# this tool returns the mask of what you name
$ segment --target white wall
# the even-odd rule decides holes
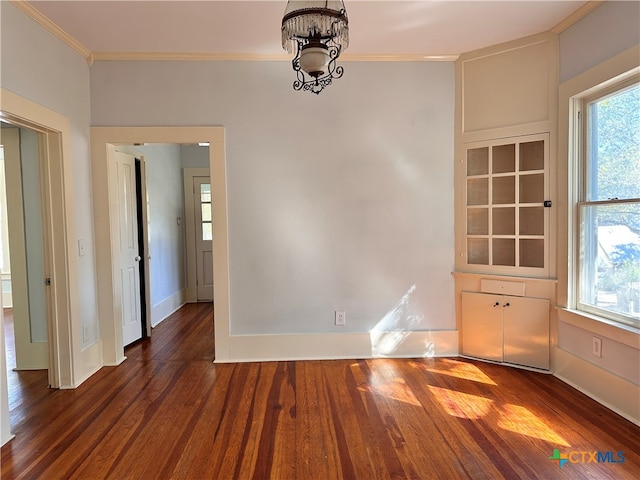
[[[90,116],[89,93],[89,68],[84,60],[20,12],[10,2],[2,1],[0,5],[1,52],[0,85],[6,89],[70,118],[73,150],[70,154],[74,160],[74,191],[77,199],[75,211],[70,213],[74,218],[78,234],[87,239],[88,251],[86,256],[77,262],[80,306],[72,306],[90,332],[87,343],[96,341],[99,337],[96,306],[95,275],[93,256],[93,230],[90,188],[91,182],[89,155],[89,130]],[[1,442],[9,441],[10,436],[6,381],[4,335],[0,335],[0,385],[0,404]],[[84,378],[92,367],[75,364],[76,378]],[[81,325],[76,324],[73,339],[82,339]],[[74,345],[74,350],[78,350],[80,345]]]
[[[180,155],[182,168],[209,168],[209,148],[207,147],[195,145],[180,145]]]
[[[634,1],[607,1],[595,10],[565,31],[560,34],[560,79],[561,83],[597,65],[623,51],[640,43],[640,30],[638,26],[640,17],[640,2]]]
[[[568,297],[569,275],[568,254],[570,250],[568,227],[570,223],[566,203],[569,196],[568,186],[572,179],[567,162],[569,147],[569,106],[570,98],[640,65],[638,19],[640,15],[640,4],[636,2],[606,2],[590,14],[560,35],[560,70],[561,74],[558,167],[559,181],[558,188],[560,201],[558,257],[558,305],[570,308]],[[554,373],[558,376],[640,425],[640,361],[639,336],[637,330],[617,327],[574,311],[559,309],[558,314],[558,326],[557,347],[554,352]],[[592,342],[594,335],[602,340],[602,358],[592,355]]]
[[[154,327],[162,318],[154,318],[153,312],[154,308],[166,301],[180,295],[186,287],[185,270],[184,211],[184,200],[180,149],[179,145],[168,145],[154,144],[143,146],[136,146],[135,150],[142,152],[146,161],[149,226],[150,280],[152,315],[152,323]]]
[[[1,83],[2,87],[69,118],[72,130],[72,149],[75,204],[75,210],[70,214],[75,216],[77,237],[85,240],[86,250],[84,256],[78,258],[79,317],[88,331],[83,346],[95,343],[99,338],[96,303],[90,161],[89,154],[90,100],[89,91],[89,66],[83,58],[39,26],[32,20],[19,11],[10,2],[2,1],[1,6]],[[83,339],[82,332],[75,332],[75,338]]]
[[[232,334],[253,334],[309,332],[369,332],[404,296],[411,302],[396,327],[415,330],[454,329],[453,286],[453,147],[454,71],[453,63],[346,63],[344,76],[319,95],[292,91],[293,73],[288,62],[97,62],[91,67],[92,123],[97,126],[136,125],[224,125],[226,133],[230,269],[230,322]],[[346,310],[348,326],[339,328],[333,325],[333,310]]]

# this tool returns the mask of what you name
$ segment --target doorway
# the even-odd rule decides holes
[[[213,257],[212,244],[213,234],[212,211],[212,197],[210,177],[196,177],[193,184],[195,211],[195,238],[197,299],[200,302],[213,301]]]
[[[118,282],[115,266],[116,254],[112,248],[114,234],[118,231],[113,226],[115,219],[109,206],[111,202],[108,186],[103,180],[113,174],[113,166],[107,159],[107,145],[162,144],[196,144],[200,142],[209,142],[211,148],[209,153],[211,176],[213,235],[213,259],[214,301],[216,306],[214,327],[215,335],[215,352],[216,362],[229,357],[229,276],[227,222],[226,167],[224,148],[224,127],[93,127],[91,131],[92,163],[94,202],[94,217],[109,220],[96,223],[96,242],[99,298],[98,303],[104,362],[108,364],[118,364],[124,360],[122,337],[122,307],[114,301],[114,287]]]
[[[41,158],[41,184],[43,188],[43,217],[45,221],[44,252],[52,252],[55,246],[56,255],[49,255],[45,262],[50,269],[47,273],[52,282],[46,290],[48,297],[48,341],[49,345],[48,382],[52,388],[73,388],[84,379],[86,372],[81,368],[91,362],[83,362],[84,358],[92,355],[95,350],[91,347],[82,351],[74,345],[71,331],[81,329],[80,319],[77,314],[78,288],[75,238],[76,230],[71,208],[73,204],[73,177],[74,167],[71,157],[71,125],[67,117],[2,88],[0,94],[2,100],[0,120],[34,130],[41,135],[44,154]],[[0,372],[0,404],[1,444],[11,439],[8,410],[8,398],[6,370],[2,368]],[[3,367],[6,361],[3,328],[1,332],[0,353]]]
[[[49,296],[49,341],[49,384],[55,388],[73,388],[87,376],[86,365],[93,365],[87,358],[95,358],[93,346],[82,350],[73,341],[72,330],[81,331],[82,327],[77,311],[79,291],[76,252],[76,232],[73,211],[73,181],[74,167],[71,157],[71,126],[68,118],[3,88],[1,92],[2,104],[0,120],[34,130],[42,134],[42,147],[46,154],[42,156],[41,169],[44,200],[43,207],[44,229],[47,233],[44,239],[44,252],[52,252],[55,245],[55,255],[50,255],[46,263],[50,268],[48,275],[52,283],[46,290]]]
[[[183,168],[184,196],[186,224],[187,260],[187,302],[201,302],[213,301],[214,297],[213,260],[213,232],[215,228],[212,215],[213,205],[213,195],[211,191],[211,177],[209,168],[192,168]]]
[[[208,177],[196,177],[193,184],[194,196],[194,200],[196,207],[195,216],[196,232],[196,282],[199,302],[213,301],[213,219],[211,215],[211,179]]]
[[[51,280],[47,273],[50,269],[47,260],[49,256],[44,247],[44,238],[49,236],[43,227],[43,187],[41,181],[41,171],[44,164],[42,157],[45,153],[42,147],[43,135],[31,129],[6,122],[0,122],[2,174],[2,208],[0,217],[2,229],[2,277],[3,305],[11,308],[10,317],[13,321],[14,341],[15,363],[11,366],[18,370],[49,370],[48,322],[49,302],[46,285]]]

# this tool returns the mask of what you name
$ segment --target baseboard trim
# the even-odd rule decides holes
[[[552,374],[551,370],[541,368],[518,364],[506,362],[496,361],[468,355],[460,354],[459,357],[461,358],[479,361],[487,363],[509,367],[545,374]]]
[[[12,440],[16,437],[15,434],[11,434],[7,437],[2,439],[2,444],[1,442],[0,446],[3,446]]]
[[[640,406],[637,401],[640,394],[640,386],[634,384],[594,365],[570,353],[557,348],[554,354],[554,362],[553,375],[565,383],[573,387],[607,408],[640,427]]]
[[[66,383],[61,382],[59,388],[62,389],[72,389],[76,388],[99,370],[101,369],[104,364],[103,359],[103,347],[101,339],[83,348],[80,353],[76,358],[76,362],[73,377]]]
[[[68,390],[75,389],[78,387],[85,381],[100,370],[103,367],[100,365],[93,368],[84,374],[81,378],[76,380],[73,385],[60,385],[59,389],[63,390],[70,389]]]
[[[127,358],[126,356],[123,356],[116,361],[117,362],[111,363],[106,363],[102,366],[106,366],[113,367],[118,366],[124,362]]]
[[[398,331],[367,333],[332,333],[265,335],[233,335],[228,338],[228,355],[220,355],[216,352],[216,363],[305,360],[387,358],[447,357],[458,355],[458,332],[454,330],[448,331]]]
[[[16,372],[25,371],[29,371],[44,370],[48,369],[48,364],[29,364],[25,365],[21,365],[20,367],[15,367],[11,369],[12,371]]]
[[[151,326],[155,327],[165,319],[176,311],[186,303],[186,289],[182,289],[169,297],[153,306],[151,310]]]

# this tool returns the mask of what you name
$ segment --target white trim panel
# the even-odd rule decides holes
[[[297,360],[343,359],[354,359],[383,357],[404,358],[437,357],[458,356],[458,331],[454,330],[448,331],[403,331],[360,333],[291,334],[287,335],[245,335],[229,337],[229,356],[216,354],[216,363]]]
[[[182,289],[160,302],[152,306],[151,313],[151,326],[155,327],[173,313],[186,303],[186,289]]]
[[[8,386],[6,362],[5,340],[4,327],[3,304],[0,302],[0,332],[0,447],[16,437],[11,433],[8,395]]]
[[[75,389],[97,372],[104,366],[102,355],[102,342],[99,340],[88,347],[82,349],[83,367],[84,367],[77,377],[74,379],[74,383],[71,385],[61,385],[60,389]]]

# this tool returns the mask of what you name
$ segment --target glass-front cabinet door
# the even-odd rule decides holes
[[[466,177],[465,202],[466,226],[466,262],[468,270],[489,273],[540,276],[546,276],[548,272],[548,232],[549,216],[548,211],[550,206],[548,180],[549,146],[548,133],[473,143],[465,146]]]

